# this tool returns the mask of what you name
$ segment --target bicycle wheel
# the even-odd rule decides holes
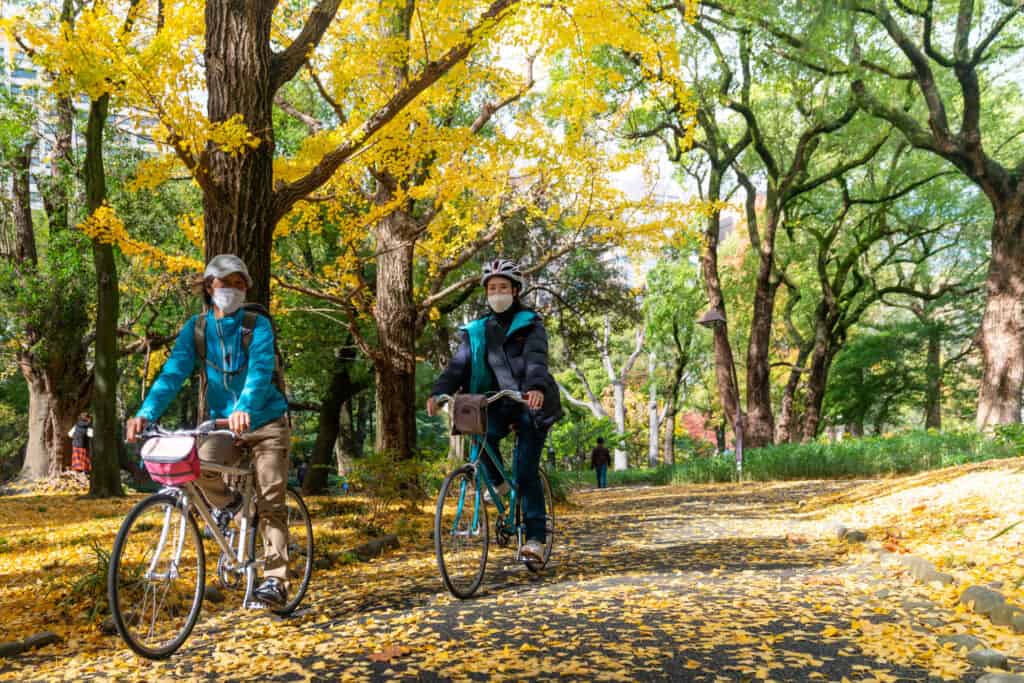
[[[176,495],[160,493],[144,499],[129,512],[118,532],[110,559],[107,585],[109,603],[114,623],[123,640],[139,655],[152,659],[163,659],[175,652],[186,640],[199,617],[205,588],[205,555],[199,529],[193,517],[182,508]]]
[[[283,616],[288,615],[296,609],[306,594],[312,576],[314,552],[314,543],[313,530],[307,507],[298,492],[290,488],[286,492],[288,543],[288,578],[290,599],[283,607],[271,609],[274,613]],[[255,558],[257,567],[262,567],[265,547],[262,543],[257,544],[257,534],[250,534],[249,556]]]
[[[437,562],[443,583],[452,594],[461,599],[469,598],[479,587],[484,576],[489,546],[489,531],[487,509],[477,485],[473,466],[465,466],[449,474],[442,484],[438,497],[434,525],[434,540]]]
[[[545,542],[543,556],[543,562],[529,561],[525,563],[528,569],[533,572],[539,572],[547,565],[551,555],[554,541],[555,529],[555,522],[554,499],[548,478],[543,470],[539,470],[538,474],[541,480],[544,499],[546,517],[545,524]]]

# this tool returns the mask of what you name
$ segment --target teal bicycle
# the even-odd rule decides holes
[[[495,525],[495,540],[499,547],[515,547],[515,562],[524,564],[532,573],[540,572],[548,563],[552,550],[555,532],[554,502],[549,481],[543,470],[539,471],[544,498],[546,518],[546,534],[542,561],[525,558],[522,552],[526,530],[521,498],[516,484],[515,457],[511,474],[506,471],[499,455],[487,444],[484,434],[473,434],[468,436],[471,449],[468,462],[450,473],[445,479],[438,494],[433,533],[437,562],[444,585],[456,598],[467,599],[477,591],[485,574],[490,544],[490,533],[487,503],[492,501],[497,510]],[[488,457],[510,486],[507,494],[501,495],[491,481],[486,468],[480,464],[480,457]],[[488,396],[488,405],[506,398],[527,404],[520,393],[506,390]],[[451,401],[451,396],[441,395],[436,397],[439,407]]]

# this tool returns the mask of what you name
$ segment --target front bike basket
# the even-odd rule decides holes
[[[142,447],[141,453],[144,464],[152,479],[167,486],[178,486],[196,480],[200,473],[200,463],[196,446],[196,438],[187,436],[168,436],[149,439]]]

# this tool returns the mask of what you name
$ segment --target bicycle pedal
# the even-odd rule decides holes
[[[262,601],[255,599],[251,599],[244,604],[245,609],[260,610],[268,610],[272,607],[270,605]]]

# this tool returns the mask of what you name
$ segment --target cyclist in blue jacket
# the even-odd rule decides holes
[[[205,312],[188,319],[178,335],[174,348],[136,416],[127,422],[126,437],[133,442],[148,422],[159,420],[198,364],[204,363],[207,413],[210,419],[228,419],[229,428],[240,436],[237,443],[227,435],[211,435],[199,443],[199,459],[230,465],[240,460],[243,446],[251,451],[257,490],[257,508],[265,549],[264,579],[254,592],[257,598],[273,607],[287,603],[287,580],[288,544],[286,494],[291,431],[287,415],[288,401],[275,383],[276,353],[273,327],[266,315],[253,315],[243,305],[253,282],[243,261],[235,255],[227,254],[215,256],[205,268],[203,286]],[[197,481],[223,524],[237,512],[241,499],[229,492],[220,473],[204,472]],[[202,344],[206,354],[197,353],[197,344]]]
[[[511,260],[497,259],[484,264],[481,283],[486,290],[490,313],[462,328],[464,335],[457,351],[434,385],[427,405],[428,413],[435,414],[437,410],[436,395],[461,392],[478,393],[503,390],[514,390],[523,393],[529,407],[505,398],[489,407],[487,442],[500,455],[499,442],[514,429],[518,437],[518,446],[514,454],[518,487],[522,496],[527,539],[521,551],[529,560],[542,561],[546,538],[544,497],[538,471],[544,443],[549,427],[562,416],[559,392],[548,370],[548,340],[542,320],[537,313],[523,306],[520,299],[525,279],[520,267]],[[510,488],[488,457],[482,459],[495,489],[503,496]]]

